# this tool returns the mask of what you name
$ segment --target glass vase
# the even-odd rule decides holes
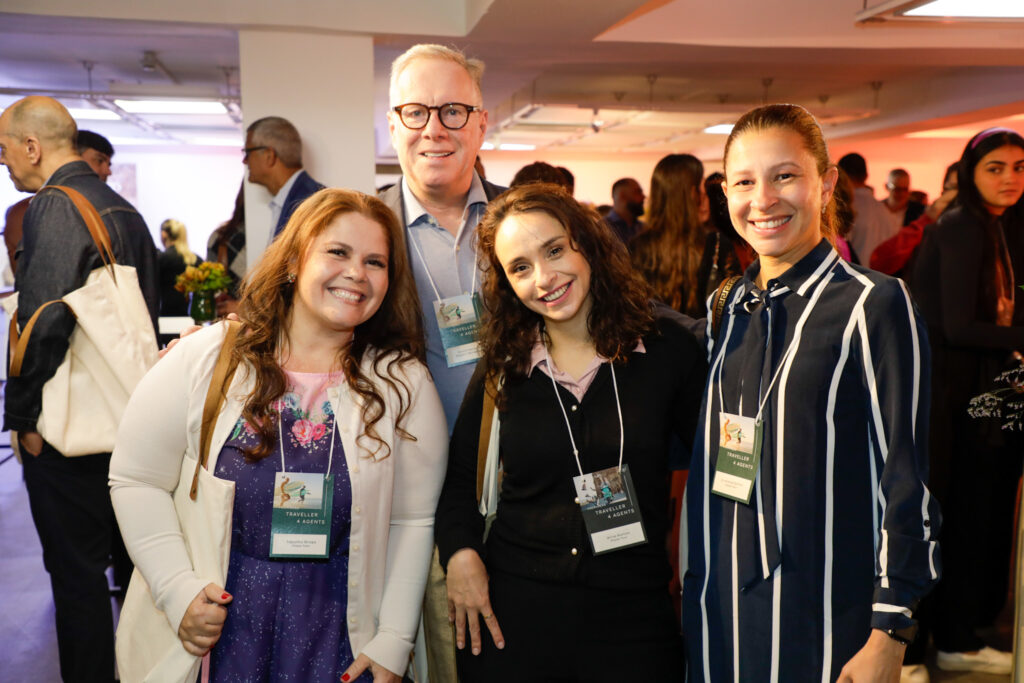
[[[215,319],[216,315],[215,293],[211,291],[195,291],[190,294],[190,299],[189,314],[196,324],[200,325]]]

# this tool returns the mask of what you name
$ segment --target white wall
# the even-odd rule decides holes
[[[167,218],[175,218],[183,222],[188,230],[190,247],[201,256],[205,256],[207,240],[212,231],[231,217],[235,198],[243,173],[240,150],[233,148],[177,148],[168,146],[136,149],[125,147],[116,150],[113,162],[114,169],[119,164],[134,164],[136,169],[136,207],[142,215],[153,236],[154,242],[160,249],[159,230],[160,223]],[[8,179],[0,177],[0,215],[7,207],[29,195],[16,191]]]

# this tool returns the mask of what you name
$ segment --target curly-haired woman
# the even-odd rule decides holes
[[[631,268],[626,249],[600,217],[554,185],[532,184],[512,189],[493,202],[478,229],[478,253],[485,264],[483,355],[454,428],[447,476],[437,514],[437,539],[446,576],[463,683],[514,681],[530,675],[543,680],[682,680],[682,644],[667,588],[670,572],[664,541],[668,525],[668,450],[673,436],[690,445],[706,369],[699,344],[676,320],[651,307],[649,288]],[[495,400],[500,419],[499,448],[503,469],[500,503],[486,542],[476,499],[478,441],[488,376],[501,383]],[[483,622],[490,637],[480,637]]]

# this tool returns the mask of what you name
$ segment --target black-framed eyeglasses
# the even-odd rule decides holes
[[[430,106],[418,103],[407,103],[393,107],[392,110],[398,114],[401,121],[405,127],[415,130],[424,128],[429,122],[431,111],[437,111],[441,125],[450,130],[457,130],[465,127],[472,112],[482,111],[482,107],[455,102],[451,102],[436,106]]]
[[[250,153],[261,150],[268,149],[268,146],[255,146],[251,147],[242,148],[243,158],[248,157]]]

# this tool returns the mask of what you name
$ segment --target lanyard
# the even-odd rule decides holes
[[[770,396],[775,383],[800,340],[800,335],[798,332],[790,341],[770,381],[768,386],[759,402],[757,412],[755,416],[755,422],[760,423],[762,418],[763,410]],[[724,370],[724,361],[719,367],[719,374],[718,389],[720,410],[724,410],[724,399],[722,387],[721,375]],[[768,309],[769,319],[769,324],[768,335],[773,334],[774,318],[773,320],[771,310],[767,303],[768,296],[763,304]],[[730,329],[732,324],[732,316],[730,316]]]
[[[424,267],[424,271],[438,301],[442,300],[439,290],[431,274],[429,265],[423,254],[415,236],[410,231],[409,236],[409,240],[412,244],[416,253]],[[458,261],[458,242],[453,247],[453,260],[456,277],[460,288],[461,288],[461,274]],[[472,285],[468,293],[475,293],[478,268],[474,266],[473,270]],[[471,209],[471,205],[467,205],[466,210],[463,216],[463,228],[465,224],[465,219]]]
[[[284,405],[283,401],[278,401],[278,427],[280,443],[281,464],[282,466],[281,471],[285,473],[286,469],[284,453],[285,449],[285,442],[283,436],[283,429],[282,425],[283,419],[283,409]],[[338,419],[337,410],[337,404],[332,404],[333,420],[332,430],[330,438],[329,457],[326,474],[330,474],[333,457],[334,444],[337,433],[337,423]]]
[[[566,424],[576,463],[581,476],[584,476],[573,434],[564,405],[561,399],[554,376],[554,367],[545,344],[545,356],[552,385]],[[620,428],[620,436],[618,469],[621,473],[624,448],[624,428],[616,376],[613,363],[609,363],[612,377]]]

